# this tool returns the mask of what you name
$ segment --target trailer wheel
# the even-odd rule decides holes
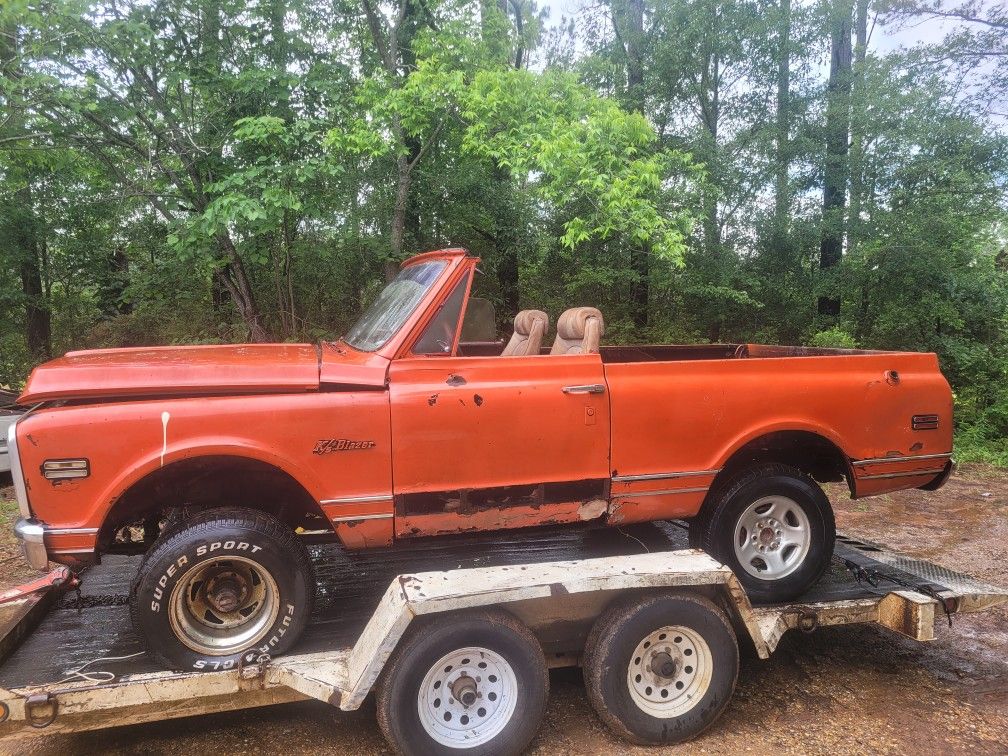
[[[152,547],[141,564],[131,590],[131,616],[135,630],[144,639],[149,651],[170,668],[213,671],[235,668],[245,651],[276,655],[289,649],[306,626],[314,598],[314,577],[307,551],[290,530],[269,514],[238,508],[221,508],[200,513],[163,536]]]
[[[708,512],[690,528],[696,528],[698,538],[690,540],[733,570],[753,601],[759,603],[782,602],[796,598],[819,580],[831,561],[835,537],[835,521],[829,500],[814,479],[797,468],[773,464],[749,470],[722,488]]]
[[[739,654],[735,635],[725,614],[706,598],[679,593],[665,593],[634,601],[621,602],[604,613],[596,622],[588,638],[582,666],[589,700],[602,721],[619,736],[638,745],[676,744],[697,736],[719,717],[731,699],[738,674]]]
[[[549,684],[546,663],[538,640],[522,623],[503,611],[489,610],[446,615],[433,620],[419,621],[392,655],[379,682],[377,696],[378,722],[388,742],[401,754],[408,756],[450,753],[490,755],[522,753],[536,733],[545,712]]]

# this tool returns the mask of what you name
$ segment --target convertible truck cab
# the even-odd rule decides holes
[[[16,525],[30,562],[41,569],[51,560],[79,567],[109,553],[146,553],[135,587],[133,619],[153,650],[185,669],[238,655],[252,646],[281,652],[298,636],[311,609],[311,570],[304,544],[328,539],[353,550],[383,547],[422,537],[586,521],[615,525],[674,517],[691,521],[691,541],[732,568],[755,601],[784,600],[800,594],[818,579],[829,561],[835,534],[832,511],[818,483],[845,480],[853,497],[942,484],[952,470],[952,394],[934,355],[743,344],[608,346],[602,312],[590,307],[571,308],[559,317],[551,339],[548,314],[533,309],[519,313],[508,345],[487,331],[489,303],[472,294],[477,260],[454,248],[411,257],[345,337],[320,344],[154,347],[74,352],[36,368],[18,401],[29,409],[11,429],[8,443],[22,520]]]

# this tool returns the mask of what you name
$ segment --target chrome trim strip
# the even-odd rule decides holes
[[[854,467],[892,462],[910,462],[919,460],[942,459],[947,459],[952,457],[952,452],[947,453],[909,456],[895,457],[871,458],[851,462]]]
[[[68,535],[72,534],[91,535],[97,534],[99,532],[99,528],[45,528],[45,535]]]
[[[352,521],[382,519],[388,519],[394,517],[393,513],[378,513],[374,514],[365,514],[350,516],[344,516],[332,518],[332,522],[336,523]]]
[[[52,554],[93,554],[96,550],[93,548],[86,548],[82,549],[69,549],[51,550],[47,553]]]
[[[936,475],[944,473],[945,467],[937,469],[881,474],[866,475],[858,477],[857,480],[861,481],[866,480],[895,478],[908,477],[918,477],[928,475]]]
[[[389,494],[387,495],[370,495],[351,497],[340,498],[321,500],[319,504],[339,504],[362,503],[393,500],[393,495]]]
[[[662,473],[635,475],[613,476],[612,482],[624,482],[654,480],[669,479],[698,476],[715,475],[721,471],[721,468],[708,470]]]
[[[17,425],[27,416],[26,412],[16,419],[8,428],[8,453],[10,461],[10,471],[12,476],[15,495],[22,516],[27,519],[32,517],[24,475],[19,456],[16,433]]]
[[[615,499],[674,494],[695,493],[708,491],[710,487],[695,487],[691,488],[667,489],[654,491],[634,492],[612,494],[611,498]]]

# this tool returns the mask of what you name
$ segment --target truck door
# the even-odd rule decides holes
[[[389,374],[396,536],[403,537],[527,526],[598,518],[606,511],[609,483],[609,404],[600,355],[502,357],[496,356],[454,357],[458,329],[433,322],[424,331],[434,339],[421,334],[407,356],[392,361]],[[438,315],[452,314],[452,298],[449,294]]]

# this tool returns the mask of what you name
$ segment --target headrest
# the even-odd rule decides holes
[[[514,322],[514,328],[515,332],[523,336],[529,336],[533,328],[534,324],[538,321],[542,321],[542,333],[548,332],[549,322],[549,318],[546,313],[538,310],[522,310],[516,316]]]
[[[598,309],[591,307],[577,307],[565,311],[560,317],[557,324],[557,335],[566,340],[579,340],[585,338],[586,326],[588,321],[593,318],[598,320],[599,336],[604,335],[604,322],[602,314]]]

